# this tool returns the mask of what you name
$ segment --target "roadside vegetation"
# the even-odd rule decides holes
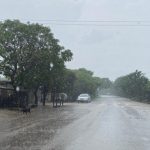
[[[69,97],[71,100],[75,100],[79,94],[83,93],[87,93],[89,94],[94,98],[98,96],[100,90],[104,89],[109,88],[112,83],[108,78],[105,78],[95,77],[93,72],[85,69],[86,68],[79,68],[81,69],[73,70],[67,70],[67,72],[65,82],[66,80],[64,88],[65,87],[66,87],[65,92],[68,93]]]
[[[72,60],[73,54],[70,50],[66,49],[60,45],[59,40],[55,38],[53,34],[49,28],[42,25],[36,24],[26,23],[22,23],[18,20],[7,20],[0,23],[0,71],[2,75],[8,79],[13,87],[14,93],[18,93],[16,90],[18,86],[22,90],[31,91],[34,93],[35,101],[34,99],[35,105],[38,105],[38,97],[37,93],[40,88],[43,94],[43,105],[45,105],[46,95],[47,97],[48,92],[52,93],[52,99],[55,99],[55,93],[59,93],[63,92],[68,94],[69,100],[73,101],[76,100],[77,96],[82,93],[89,93],[93,98],[98,95],[99,89],[108,87],[111,81],[108,79],[102,79],[98,77],[93,76],[93,72],[90,71],[83,68],[76,70],[71,70],[66,68],[65,63]]]
[[[150,82],[148,78],[146,77],[145,76],[141,71],[136,70],[136,71],[125,76],[120,77],[116,79],[113,85],[113,93],[116,95],[125,97],[133,99],[140,101],[145,101],[150,102]]]
[[[58,85],[61,83],[61,77],[63,77],[59,75],[64,73],[65,67],[65,62],[71,61],[73,55],[71,51],[65,48],[59,44],[59,40],[55,39],[52,32],[51,32],[50,28],[38,24],[22,23],[18,20],[10,21],[12,20],[7,20],[0,23],[0,58],[1,56],[0,65],[0,70],[4,76],[11,80],[10,81],[16,93],[16,87],[18,86],[25,89],[32,90],[35,96],[35,105],[38,102],[37,97],[37,92],[40,86],[42,88],[44,93],[45,97],[48,90],[54,90],[59,92],[60,89]],[[42,104],[45,104],[45,98]]]
[[[93,72],[84,68],[73,70],[66,68],[65,63],[72,60],[73,54],[70,50],[66,49],[60,45],[59,40],[55,38],[53,34],[49,28],[42,25],[36,24],[26,23],[28,24],[22,23],[18,20],[10,21],[12,20],[7,20],[0,23],[0,71],[3,76],[10,80],[13,87],[15,93],[18,86],[27,91],[31,91],[34,93],[35,101],[36,106],[38,103],[38,98],[37,93],[40,88],[43,94],[43,105],[45,105],[46,96],[49,92],[52,93],[59,93],[63,92],[67,94],[70,101],[76,100],[77,96],[82,93],[89,93],[94,99],[100,93],[113,94],[141,101],[150,101],[150,82],[148,78],[140,71],[136,71],[125,76],[120,77],[116,79],[113,84],[108,78],[95,77]],[[52,94],[52,99],[55,99],[54,95]]]

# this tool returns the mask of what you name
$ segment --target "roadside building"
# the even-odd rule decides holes
[[[0,78],[0,107],[9,107],[13,104],[11,103],[14,103],[12,100],[14,96],[12,95],[14,95],[14,91],[12,86],[9,80],[2,78]]]

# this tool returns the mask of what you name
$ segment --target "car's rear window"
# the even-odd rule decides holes
[[[79,96],[86,97],[89,95],[87,94],[82,94]]]

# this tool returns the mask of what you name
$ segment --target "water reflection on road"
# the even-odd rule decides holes
[[[131,101],[123,98],[110,96],[104,96],[91,103],[87,104],[68,104],[61,108],[54,109],[50,106],[42,107],[41,105],[39,108],[32,110],[32,114],[25,115],[17,112],[5,110],[0,110],[0,149],[15,150],[55,150],[95,150],[99,149],[104,150],[149,150],[150,144],[150,105]]]
[[[103,96],[100,100],[92,104],[82,107],[90,107],[90,109],[92,105],[92,110],[86,115],[75,121],[66,127],[57,134],[52,142],[49,146],[45,146],[45,149],[50,149],[52,144],[53,149],[60,150],[92,150],[90,149],[97,150],[97,149],[106,150],[149,150],[150,144],[150,107],[149,105],[136,102],[129,101],[129,100],[117,97],[107,96]]]

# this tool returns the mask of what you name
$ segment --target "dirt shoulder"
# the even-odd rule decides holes
[[[49,141],[52,140],[58,130],[62,128],[77,119],[84,115],[86,115],[89,111],[86,105],[80,105],[73,103],[69,103],[64,106],[59,108],[54,108],[50,105],[44,107],[42,106],[38,106],[40,107],[31,110],[31,114],[26,115],[21,112],[16,111],[4,110],[0,110],[0,148],[3,150],[25,150],[34,149],[38,150]]]

